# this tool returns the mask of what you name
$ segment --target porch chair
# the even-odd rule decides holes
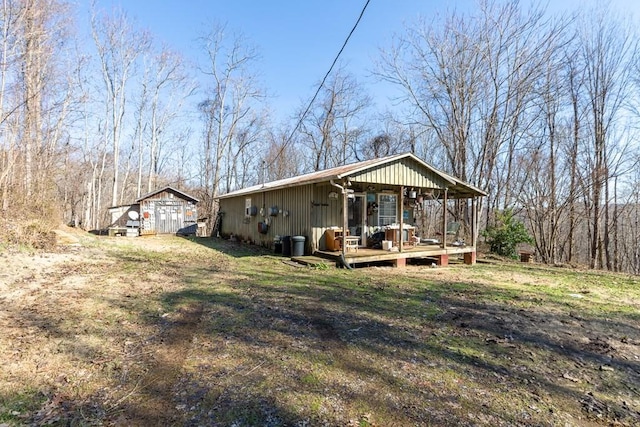
[[[447,228],[446,233],[447,236],[455,236],[456,238],[457,239],[460,226],[459,222],[452,221],[447,224]]]
[[[452,221],[447,223],[446,235],[442,237],[444,242],[448,241],[447,237],[452,236],[454,237],[454,240],[458,240],[459,236],[460,223],[456,221]],[[440,236],[443,234],[440,232],[436,232],[436,235]]]

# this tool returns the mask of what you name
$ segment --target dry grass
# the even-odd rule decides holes
[[[53,230],[54,225],[45,220],[37,219],[21,221],[10,221],[0,218],[0,228],[2,232],[0,235],[0,249],[9,252],[37,250],[51,251],[55,249],[56,243],[56,235]]]
[[[531,425],[635,425],[640,416],[640,291],[638,278],[513,264],[458,266],[442,269],[412,266],[405,269],[379,268],[351,270],[295,268],[255,248],[209,239],[191,241],[179,238],[100,239],[77,235],[80,245],[57,254],[7,255],[0,256],[0,346],[0,425],[111,425],[295,426]]]

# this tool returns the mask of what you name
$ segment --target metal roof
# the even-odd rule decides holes
[[[455,194],[462,196],[486,196],[487,193],[448,174],[437,169],[410,153],[406,153],[387,157],[368,160],[293,177],[256,185],[217,196],[218,199],[222,199],[280,189],[323,182],[327,182],[331,180],[341,180],[358,173],[404,159],[412,159],[418,163],[427,170],[438,175],[445,181],[451,185],[450,190]]]
[[[167,186],[162,188],[155,190],[140,197],[134,202],[138,203],[142,201],[164,191],[170,191],[176,193],[180,195],[185,199],[198,203],[200,200],[186,193],[176,189],[170,186]]]

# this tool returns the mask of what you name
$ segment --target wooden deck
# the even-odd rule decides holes
[[[418,245],[416,246],[405,246],[402,252],[396,251],[389,251],[380,249],[360,248],[356,251],[350,249],[345,255],[345,261],[351,265],[382,262],[389,262],[398,267],[405,266],[408,259],[424,259],[433,258],[437,265],[448,265],[449,257],[463,255],[466,264],[475,264],[476,247],[470,246],[458,247],[450,246],[443,248],[438,245]],[[335,262],[339,262],[342,251],[316,251],[313,256],[324,258]]]

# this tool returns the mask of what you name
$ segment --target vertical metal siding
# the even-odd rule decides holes
[[[224,214],[222,222],[222,234],[228,236],[232,234],[243,240],[248,240],[266,247],[270,247],[276,236],[302,236],[306,237],[305,246],[305,252],[310,253],[318,249],[323,245],[324,231],[327,227],[341,225],[341,198],[329,200],[328,193],[337,189],[327,184],[309,184],[300,186],[246,195],[220,200],[220,209]],[[257,207],[259,212],[256,216],[245,218],[245,200],[250,196],[252,205]],[[258,233],[258,223],[266,220],[270,223],[266,234]],[[277,206],[279,211],[289,211],[287,216],[280,212],[275,216],[269,216],[269,208]],[[259,211],[263,208],[263,216]]]
[[[329,184],[317,185],[314,194],[314,204],[312,208],[314,212],[316,221],[312,223],[313,232],[312,233],[313,241],[315,245],[314,249],[326,249],[324,238],[326,229],[334,226],[341,227],[343,223],[342,207],[343,197],[339,189]],[[337,193],[338,198],[329,198],[328,194],[333,192]]]
[[[220,200],[220,209],[224,214],[222,222],[222,233],[226,235],[234,234],[240,238],[268,247],[271,245],[276,236],[288,236],[301,235],[310,238],[311,208],[311,199],[313,192],[313,184],[302,186],[262,192]],[[251,198],[251,205],[257,207],[258,215],[245,217],[245,198]],[[269,225],[266,235],[258,232],[258,223],[267,221]],[[277,207],[278,214],[272,217],[269,213],[271,207]],[[284,215],[286,210],[289,215]]]
[[[197,209],[195,204],[176,195],[167,191],[163,191],[141,202],[141,234],[145,235],[152,234],[163,234],[161,233],[173,234],[186,227],[195,224],[197,219]]]
[[[374,168],[365,171],[351,176],[352,181],[357,182],[375,183],[379,184],[400,186],[400,185],[424,188],[442,189],[446,188],[450,185],[437,174],[431,171],[426,170],[415,162],[404,160]]]

